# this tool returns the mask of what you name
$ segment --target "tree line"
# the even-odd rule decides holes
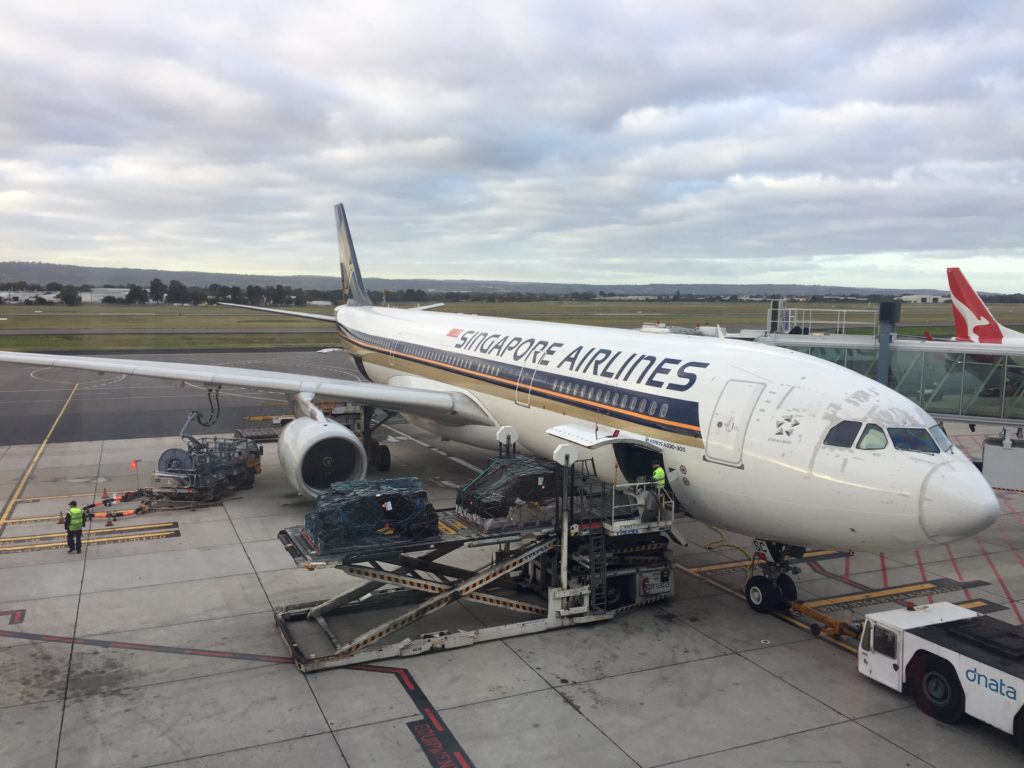
[[[172,279],[166,285],[160,278],[153,278],[148,288],[136,285],[120,286],[106,285],[102,288],[128,288],[125,297],[105,296],[103,303],[129,304],[166,303],[180,305],[197,305],[223,302],[261,306],[303,306],[313,301],[324,301],[334,305],[341,302],[341,291],[295,288],[285,285],[248,285],[244,287],[213,283],[205,287],[189,286]],[[497,303],[549,301],[553,300],[590,301],[600,298],[611,299],[623,295],[604,291],[573,291],[560,294],[552,293],[514,291],[493,293],[478,291],[427,291],[420,289],[398,289],[389,291],[369,290],[369,296],[375,304],[398,303],[408,304],[476,302]],[[0,283],[0,291],[57,293],[57,300],[69,306],[82,304],[82,294],[92,292],[96,287],[86,284],[76,286],[52,281],[44,285],[23,281]],[[650,300],[669,301],[741,301],[740,295],[720,295],[708,296],[682,293],[677,290],[672,294],[643,297]],[[894,299],[889,295],[868,295],[859,297],[811,296],[806,297],[810,302],[867,300],[874,302]],[[1024,293],[1009,294],[985,294],[986,298],[996,303],[1024,303]],[[782,298],[780,293],[762,298]],[[38,298],[34,303],[51,303]],[[0,294],[0,303],[6,300]]]
[[[124,297],[104,296],[102,303],[133,304],[162,303],[199,305],[225,302],[255,305],[288,306],[303,306],[309,301],[319,300],[340,302],[341,292],[297,288],[279,284],[271,286],[250,285],[243,287],[214,283],[204,287],[187,285],[174,279],[165,284],[160,278],[153,278],[148,288],[133,284],[126,286],[106,285],[102,288],[128,288]],[[82,295],[96,290],[95,286],[84,284],[78,286],[53,282],[45,284],[16,281],[0,284],[0,291],[49,293],[56,294],[56,299],[70,307],[82,304]],[[24,303],[53,303],[40,296]],[[0,294],[0,303],[5,298]]]

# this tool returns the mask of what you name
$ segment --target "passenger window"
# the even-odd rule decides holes
[[[635,395],[630,398],[630,403],[628,409],[631,410],[636,410],[637,402],[637,398]]]
[[[863,450],[877,450],[884,449],[888,444],[884,431],[878,425],[872,424],[868,424],[865,428],[857,444],[857,448]]]
[[[824,439],[824,444],[831,446],[849,448],[853,446],[862,425],[860,422],[852,421],[842,421],[831,428]]]
[[[894,447],[898,450],[936,454],[940,451],[926,429],[906,428],[889,428],[889,435]]]
[[[666,418],[668,411],[668,403],[663,403],[659,409],[658,416],[659,414],[659,418]]]
[[[650,403],[647,414],[652,417],[656,412],[657,408],[657,401],[653,400]]]
[[[636,408],[637,412],[642,414],[645,412],[647,403],[646,398],[640,399],[638,407]]]
[[[612,395],[612,403],[610,403],[614,406],[618,406],[619,402],[619,393],[615,391]]]
[[[874,651],[887,657],[895,659],[897,654],[897,644],[896,635],[893,631],[877,625],[875,625],[873,635],[873,641]]]

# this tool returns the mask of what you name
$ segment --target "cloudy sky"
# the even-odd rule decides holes
[[[946,266],[959,265],[982,291],[1024,291],[1024,4],[1017,2],[687,0],[683,2],[298,2],[282,3],[11,0],[0,25],[0,259],[268,274],[333,274],[336,270],[332,204],[345,202],[365,275],[595,282],[791,282],[903,288],[944,288]]]

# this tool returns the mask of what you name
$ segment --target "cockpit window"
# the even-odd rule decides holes
[[[888,443],[884,431],[878,425],[872,424],[867,424],[857,444],[857,448],[863,450],[877,450],[884,449]]]
[[[940,450],[927,430],[922,428],[900,428],[890,427],[888,433],[896,450],[937,454]]]
[[[852,421],[842,421],[831,428],[824,439],[824,444],[831,446],[848,448],[853,446],[862,425],[860,422]]]
[[[953,445],[941,425],[936,425],[929,428],[928,431],[941,451],[946,452],[951,452]]]

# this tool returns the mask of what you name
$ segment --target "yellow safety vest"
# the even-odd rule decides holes
[[[77,507],[70,507],[68,510],[68,523],[67,530],[72,531],[78,531],[83,529],[84,515],[83,510]]]

